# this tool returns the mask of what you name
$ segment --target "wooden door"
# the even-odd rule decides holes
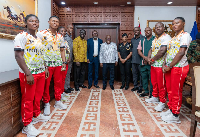
[[[86,40],[90,38],[92,38],[92,31],[95,30],[98,32],[98,37],[103,40],[104,43],[105,41],[105,39],[106,35],[110,35],[111,37],[111,41],[117,44],[118,46],[119,42],[119,24],[115,23],[117,24],[103,24],[105,25],[99,24],[74,24],[75,31],[74,36],[75,38],[79,36],[79,33],[81,29],[82,29],[86,30],[86,34],[85,39]],[[119,72],[120,74],[119,66],[115,67],[115,80],[120,80],[120,77]],[[99,80],[102,80],[103,79],[102,72],[102,68],[100,68],[99,71]],[[86,76],[86,80],[88,77],[88,67],[87,65]],[[109,78],[109,72],[108,74],[108,80]],[[94,73],[93,74],[94,76]]]

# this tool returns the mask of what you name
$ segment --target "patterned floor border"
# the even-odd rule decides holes
[[[103,89],[98,89],[96,90],[92,89],[86,106],[85,111],[83,115],[82,119],[77,135],[77,137],[99,137],[100,118],[101,98],[102,90]]]
[[[54,137],[59,129],[64,120],[71,108],[73,104],[77,98],[80,92],[81,92],[81,88],[80,91],[72,91],[72,93],[68,94],[67,100],[68,98],[68,100],[63,103],[68,106],[66,110],[62,110],[58,109],[55,108],[50,115],[51,117],[51,118],[48,122],[44,122],[39,128],[38,130],[42,133],[38,136],[41,137]]]
[[[143,136],[138,125],[132,112],[128,103],[122,90],[120,89],[114,89],[116,90],[112,90],[113,97],[116,111],[117,117],[118,122],[120,131],[121,137],[129,137],[136,136],[143,137]]]
[[[160,112],[157,112],[153,109],[156,107],[157,103],[146,103],[145,100],[147,97],[143,98],[140,98],[136,92],[134,92],[136,96],[147,111],[152,118],[156,124],[158,126],[165,137],[187,137],[178,127],[176,124],[172,123],[166,123],[162,121],[160,116]]]

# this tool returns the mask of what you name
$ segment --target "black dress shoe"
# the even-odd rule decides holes
[[[79,87],[75,87],[75,91],[80,91]]]
[[[119,88],[122,89],[126,86],[124,85],[123,85]]]
[[[144,92],[145,93],[143,93],[138,96],[142,97],[149,96],[149,94]]]
[[[68,89],[72,91],[74,91],[74,89],[70,87]]]
[[[93,86],[91,85],[89,85],[88,88],[89,89]]]
[[[68,87],[67,91],[65,88],[64,91],[66,93],[71,93],[71,91]]]
[[[82,85],[79,87],[86,88],[88,87],[84,85]]]
[[[94,85],[94,87],[99,88],[101,88],[97,85]]]
[[[138,90],[138,87],[135,87],[131,89],[131,91],[135,91]]]
[[[129,88],[129,86],[127,86],[126,85],[125,90],[128,90]]]
[[[104,87],[101,89],[105,90],[106,88],[106,86],[102,86]]]
[[[142,89],[140,89],[136,92],[138,93],[142,93]]]
[[[112,85],[109,87],[113,90],[114,90],[114,86]]]

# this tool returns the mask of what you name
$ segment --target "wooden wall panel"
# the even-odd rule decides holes
[[[196,20],[199,33],[200,31],[200,6],[197,6],[196,15]]]
[[[134,6],[129,7],[111,6],[77,6],[65,7],[61,7],[57,8],[57,6],[54,1],[53,4],[53,12],[56,16],[57,13],[60,19],[60,26],[68,27],[67,26],[68,24],[79,23],[120,23],[120,31],[119,33],[121,38],[121,34],[126,33],[124,32],[129,33],[129,40],[133,37],[134,19]],[[58,8],[58,12],[57,10]]]

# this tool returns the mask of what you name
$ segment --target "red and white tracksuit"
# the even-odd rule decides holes
[[[165,103],[166,101],[166,96],[167,92],[166,90],[165,83],[164,74],[161,67],[155,67],[151,66],[151,82],[153,87],[153,91],[152,93],[153,97],[159,97],[160,101],[160,102]]]
[[[21,102],[21,111],[22,121],[24,125],[25,126],[26,126],[31,123],[33,116],[36,117],[40,114],[40,101],[42,98],[44,90],[45,80],[45,72],[37,74],[32,74],[34,78],[34,84],[32,85],[27,84],[26,75],[23,73],[19,72],[19,75],[21,90],[22,97]]]
[[[61,95],[64,91],[65,79],[67,74],[68,68],[68,63],[66,66],[66,70],[64,71],[62,71],[62,86]]]
[[[43,97],[43,101],[44,103],[48,103],[50,101],[49,88],[52,76],[53,74],[54,80],[54,88],[55,92],[54,93],[56,102],[57,100],[58,102],[61,98],[62,86],[62,72],[61,70],[62,66],[58,66],[54,67],[48,67],[49,75],[49,76],[45,81],[45,85]]]
[[[172,110],[173,115],[174,114],[178,114],[180,113],[180,109],[182,104],[182,91],[184,82],[186,77],[189,70],[189,65],[188,65],[184,67],[173,67],[170,71],[165,74],[166,84],[168,95],[169,100],[168,105],[169,109]]]

